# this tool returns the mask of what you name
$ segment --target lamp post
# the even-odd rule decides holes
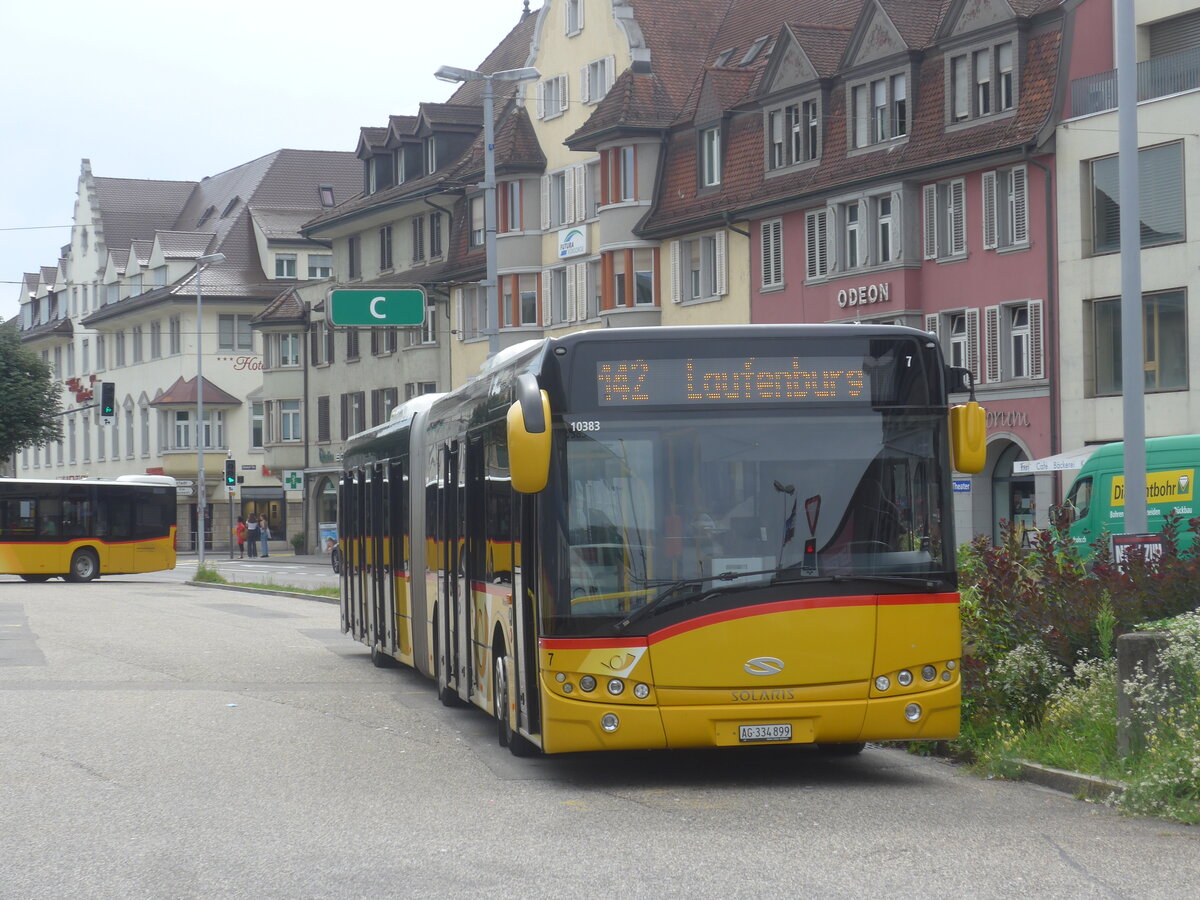
[[[487,310],[488,357],[494,356],[499,350],[498,330],[499,326],[497,263],[496,256],[496,224],[497,220],[493,107],[495,98],[494,81],[517,82],[535,80],[540,77],[540,72],[532,67],[504,70],[488,74],[450,66],[442,66],[434,74],[440,80],[455,83],[473,81],[483,81],[484,152],[485,160],[485,240],[486,274],[484,282]]]
[[[198,567],[204,566],[205,519],[206,507],[206,491],[204,461],[203,407],[202,342],[202,273],[207,266],[224,262],[226,258],[223,253],[219,252],[198,257],[196,263],[196,419],[197,477],[196,481],[197,501],[197,523],[196,527],[198,562]]]

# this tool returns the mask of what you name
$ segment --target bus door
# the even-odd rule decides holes
[[[370,511],[370,563],[369,575],[372,601],[372,646],[378,646],[389,651],[393,648],[392,599],[388,586],[387,569],[388,519],[386,515],[387,481],[383,465],[378,464],[369,470],[370,478],[367,497]]]
[[[407,499],[408,481],[405,476],[406,460],[390,463],[387,474],[388,487],[385,514],[388,518],[388,570],[387,577],[391,599],[391,619],[389,623],[394,635],[392,646],[407,660],[412,660],[412,635],[408,545],[408,508]]]
[[[490,680],[491,612],[496,598],[492,593],[495,589],[485,571],[486,538],[484,531],[484,450],[482,438],[477,436],[466,441],[463,465],[464,481],[461,523],[462,527],[463,558],[460,565],[463,581],[462,587],[470,620],[469,639],[466,646],[468,668],[471,675],[471,692],[480,697],[487,697]]]
[[[368,601],[365,590],[365,542],[369,529],[365,504],[365,473],[360,470],[354,473],[352,486],[354,523],[349,564],[354,601],[353,606],[354,636],[362,642],[368,639],[367,619],[367,607]]]
[[[466,644],[469,634],[465,624],[465,605],[463,595],[462,551],[461,542],[464,531],[462,524],[462,493],[460,481],[460,458],[458,441],[451,441],[443,450],[442,480],[443,486],[439,499],[441,509],[439,518],[442,525],[441,544],[442,594],[439,605],[443,611],[441,632],[439,636],[440,653],[445,659],[445,686],[451,688],[450,692],[465,699],[469,694],[469,682],[465,676]]]
[[[513,492],[511,518],[516,531],[513,537],[514,555],[519,552],[520,565],[514,558],[513,573],[514,623],[513,628],[515,646],[512,652],[515,669],[512,678],[518,687],[516,699],[517,705],[518,727],[532,734],[540,734],[540,694],[538,677],[537,604],[537,574],[540,570],[539,546],[536,538],[538,525],[535,498]]]

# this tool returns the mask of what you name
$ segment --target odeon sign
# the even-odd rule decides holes
[[[837,296],[837,304],[842,308],[885,302],[890,302],[890,283],[880,283],[839,290]]]

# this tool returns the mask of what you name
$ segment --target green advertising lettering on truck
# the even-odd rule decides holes
[[[1102,446],[1084,463],[1063,504],[1071,539],[1085,558],[1091,553],[1091,544],[1106,533],[1123,534],[1125,491],[1123,443],[1117,442]],[[1200,466],[1200,434],[1147,439],[1146,444],[1146,479],[1147,531],[1161,532],[1167,514],[1174,510],[1185,522],[1197,515],[1194,490],[1197,470]],[[1192,532],[1184,530],[1179,536],[1181,548],[1191,546]]]

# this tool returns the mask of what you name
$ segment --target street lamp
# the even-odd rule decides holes
[[[199,256],[196,261],[196,390],[196,435],[197,465],[198,473],[196,482],[197,500],[197,541],[198,567],[204,566],[205,515],[206,511],[206,492],[204,463],[202,346],[202,299],[201,276],[207,266],[224,262],[226,258],[222,252]]]
[[[496,249],[496,223],[497,219],[493,106],[495,81],[518,82],[540,79],[540,72],[532,67],[504,70],[488,74],[450,66],[442,66],[434,74],[438,80],[455,83],[473,81],[483,81],[484,152],[485,158],[485,239],[486,277],[484,283],[486,293],[487,315],[488,357],[494,356],[499,350],[498,287]]]

